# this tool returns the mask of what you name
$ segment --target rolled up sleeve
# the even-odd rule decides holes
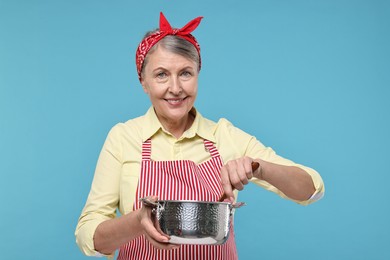
[[[109,258],[113,257],[113,255],[104,255],[96,251],[94,247],[94,243],[93,239],[95,231],[99,224],[103,222],[108,219],[98,219],[102,216],[98,214],[88,214],[84,216],[81,216],[79,220],[79,224],[77,227],[75,234],[76,238],[76,242],[80,249],[85,255],[89,256],[93,256],[100,257],[105,256]]]
[[[94,237],[95,231],[99,224],[107,220],[115,218],[119,200],[119,183],[122,164],[121,160],[122,148],[120,141],[119,142],[117,127],[114,127],[109,133],[99,156],[90,192],[86,203],[79,218],[75,233],[76,242],[82,252],[88,256],[105,256],[109,258],[113,258],[113,255],[103,255],[96,251],[94,247]]]

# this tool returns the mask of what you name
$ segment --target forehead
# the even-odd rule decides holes
[[[176,69],[184,67],[190,67],[196,69],[197,65],[196,62],[182,55],[175,53],[172,52],[160,46],[157,46],[157,48],[151,52],[149,52],[147,56],[145,69],[154,69],[160,67],[167,69]]]

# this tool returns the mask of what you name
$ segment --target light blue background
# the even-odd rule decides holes
[[[390,259],[389,147],[390,77],[390,6],[389,1],[362,0],[238,1],[229,0],[207,1],[109,1],[100,0],[34,1],[0,0],[0,211],[0,259],[86,259],[77,248],[73,235],[77,220],[88,194],[97,158],[107,133],[114,124],[143,114],[150,104],[137,79],[134,61],[135,49],[145,31],[157,27],[159,11],[163,11],[174,26],[180,27],[196,16],[203,15],[204,19],[194,34],[201,44],[203,61],[197,107],[204,115],[215,120],[224,116],[244,130],[256,136],[265,144],[272,147],[281,155],[320,171],[327,189],[324,200],[304,208],[250,184],[240,194],[240,199],[249,205],[236,212],[236,236],[240,259]]]

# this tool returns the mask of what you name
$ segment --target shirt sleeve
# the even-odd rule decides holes
[[[301,168],[311,176],[315,189],[315,191],[311,197],[307,200],[303,201],[294,200],[288,197],[282,192],[274,186],[267,182],[256,178],[252,178],[251,182],[277,194],[282,197],[293,201],[299,204],[303,205],[307,205],[312,203],[322,198],[324,194],[325,190],[324,184],[322,179],[319,173],[315,170],[309,167],[296,163],[291,160],[284,158],[276,153],[271,147],[267,147],[254,137],[246,133],[238,128],[234,126],[228,121],[224,119],[226,125],[226,129],[233,141],[236,147],[240,154],[244,156],[248,156],[252,158],[258,158],[270,162],[281,165],[291,166],[295,166]]]
[[[107,137],[100,154],[95,171],[94,177],[88,198],[84,208],[79,218],[75,233],[76,238],[76,242],[83,253],[89,256],[104,256],[95,250],[93,238],[97,226],[102,222],[116,217],[116,210],[118,206],[119,198],[119,183],[122,164],[122,145],[120,141],[120,127],[116,126],[111,129],[111,130]],[[113,258],[113,255],[107,255],[108,258]]]

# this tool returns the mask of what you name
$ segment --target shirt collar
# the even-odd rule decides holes
[[[189,129],[185,131],[180,139],[188,138],[192,138],[196,135],[204,139],[211,141],[215,143],[214,130],[215,132],[215,125],[210,121],[206,119],[194,108],[189,112],[196,116],[192,125]],[[152,137],[156,132],[161,131],[169,132],[163,129],[163,127],[158,119],[158,118],[152,105],[145,115],[146,125],[149,127],[144,127],[142,137],[144,143],[148,139]]]
[[[152,105],[148,110],[145,115],[145,124],[142,130],[142,141],[144,142],[155,134],[158,130],[162,129],[162,126],[158,119],[153,107]]]

